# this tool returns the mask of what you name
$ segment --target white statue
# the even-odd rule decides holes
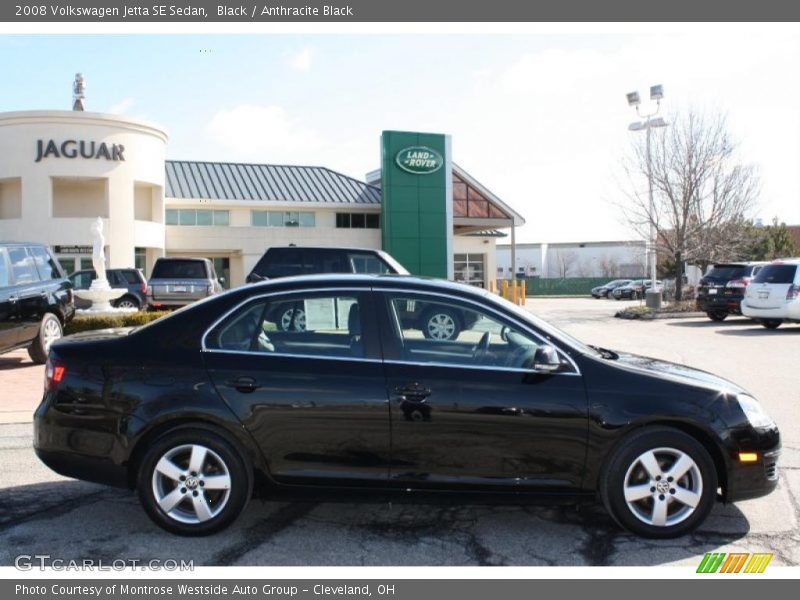
[[[105,242],[103,234],[103,222],[100,216],[91,224],[91,232],[93,236],[93,241],[92,262],[96,275],[96,279],[103,281],[107,280],[106,271],[106,265],[104,249]]]

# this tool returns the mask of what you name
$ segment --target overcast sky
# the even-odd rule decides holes
[[[663,83],[666,114],[689,107],[726,112],[743,161],[758,165],[763,183],[762,202],[756,216],[800,225],[800,37],[783,33],[743,35],[740,28],[736,33],[653,35],[572,34],[546,35],[326,35],[0,36],[0,62],[4,70],[0,110],[70,109],[73,73],[82,71],[87,79],[87,110],[118,113],[153,120],[170,130],[169,158],[323,165],[361,179],[379,164],[379,133],[386,128],[451,133],[454,160],[527,219],[518,241],[578,241],[632,239],[614,202],[620,198],[619,164],[631,135],[626,128],[635,115],[625,102],[625,92]]]

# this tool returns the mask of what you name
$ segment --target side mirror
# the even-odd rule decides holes
[[[561,361],[555,348],[549,345],[543,345],[536,349],[534,359],[533,370],[539,372],[557,372],[561,367]]]

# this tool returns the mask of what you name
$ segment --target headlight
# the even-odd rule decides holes
[[[745,394],[737,394],[737,400],[740,407],[744,413],[752,427],[757,428],[770,428],[775,426],[774,422],[764,410],[759,402],[754,398]]]

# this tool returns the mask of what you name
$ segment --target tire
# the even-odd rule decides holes
[[[32,361],[37,364],[42,364],[46,363],[50,345],[55,341],[63,336],[63,328],[61,322],[57,316],[52,313],[46,313],[39,325],[39,330],[35,339],[33,340],[28,348],[28,354]]]
[[[229,526],[244,510],[252,494],[253,476],[243,457],[232,444],[218,434],[201,429],[183,428],[170,431],[160,437],[148,448],[141,461],[137,476],[137,489],[140,501],[148,516],[160,527],[175,534],[187,536],[202,536],[212,534]],[[203,448],[206,454],[198,469],[192,470],[191,460],[197,460],[203,456]],[[206,483],[212,475],[217,477],[215,487],[212,491]]]
[[[766,328],[771,330],[775,330],[782,324],[782,320],[778,319],[765,319],[761,321],[761,325]]]
[[[688,434],[675,429],[660,426],[643,428],[627,436],[612,453],[603,467],[599,487],[600,495],[608,511],[620,526],[639,536],[658,539],[679,537],[692,531],[704,521],[713,507],[717,494],[718,477],[713,460],[702,444]],[[676,481],[668,480],[670,469],[679,463],[689,466]],[[626,500],[626,487],[630,497]]]
[[[727,317],[729,313],[725,311],[708,311],[707,314],[708,318],[713,321],[718,322],[724,321]]]
[[[114,302],[114,306],[117,308],[125,308],[129,309],[133,308],[137,310],[141,310],[141,304],[134,296],[126,295]]]
[[[300,308],[291,307],[284,310],[280,311],[277,319],[277,323],[280,330],[285,332],[292,331],[306,331],[306,316],[304,310]]]
[[[462,330],[461,319],[459,315],[454,311],[446,308],[428,310],[423,316],[421,322],[422,333],[425,338],[438,341],[443,341],[456,340]]]

